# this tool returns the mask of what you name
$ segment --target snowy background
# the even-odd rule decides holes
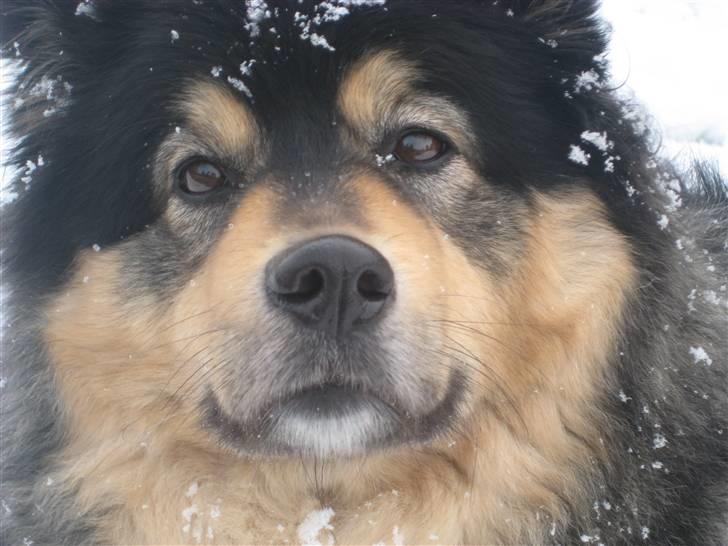
[[[719,161],[722,171],[728,174],[728,40],[725,33],[728,28],[728,0],[603,0],[604,15],[613,24],[614,32],[611,54],[615,85],[625,84],[619,92],[636,94],[654,117],[654,124],[663,135],[663,155],[679,162],[685,162],[697,157],[710,157]],[[7,184],[13,174],[9,168],[0,167],[0,201],[8,197]],[[0,65],[0,87],[5,87],[12,74],[11,66],[3,61]],[[0,165],[4,164],[8,143],[0,132]]]

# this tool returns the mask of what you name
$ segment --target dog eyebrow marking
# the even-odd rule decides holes
[[[177,112],[184,116],[192,131],[205,140],[209,147],[214,148],[221,155],[233,157],[255,145],[259,129],[251,111],[226,88],[218,84],[206,81],[193,83],[181,96],[175,105]]]
[[[475,144],[469,136],[471,132],[469,123],[463,111],[445,98],[424,93],[414,88],[413,84],[422,77],[414,64],[402,58],[395,51],[385,50],[365,56],[354,64],[345,74],[338,92],[338,107],[351,128],[370,142],[377,142],[389,131],[393,132],[407,127],[417,126],[437,129],[451,137],[460,148],[472,148]]]
[[[410,82],[416,80],[418,75],[414,66],[402,59],[394,51],[382,51],[365,57],[354,64],[345,75],[339,90],[338,103],[343,114],[352,125],[358,128],[374,127],[384,114],[392,110],[403,97],[412,91]]]

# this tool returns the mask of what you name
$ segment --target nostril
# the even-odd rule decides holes
[[[326,282],[323,273],[317,268],[312,268],[305,271],[299,272],[288,286],[284,288],[279,286],[276,292],[278,297],[286,303],[295,304],[306,303],[316,298],[324,291]]]
[[[304,242],[289,249],[272,258],[265,267],[265,285],[266,295],[269,303],[294,317],[302,324],[319,330],[334,338],[350,334],[353,330],[384,316],[384,312],[394,300],[395,284],[394,273],[388,261],[374,248],[358,240],[344,236],[332,235]]]
[[[357,281],[356,288],[357,292],[367,301],[372,302],[381,302],[385,300],[390,296],[392,289],[392,283],[373,270],[365,270],[359,277]]]

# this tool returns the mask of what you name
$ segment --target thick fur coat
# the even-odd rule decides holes
[[[596,0],[370,0],[333,2],[226,0],[6,0],[2,5],[2,44],[23,68],[8,98],[19,198],[3,210],[3,281],[10,287],[2,352],[1,544],[250,544],[275,543],[402,544],[725,544],[728,499],[728,199],[725,182],[706,164],[683,174],[655,157],[652,137],[635,109],[609,87],[605,31]],[[336,287],[363,300],[362,308],[313,306],[330,290],[329,269],[316,265],[287,292],[270,280],[286,259],[312,241],[377,257],[377,266],[351,288],[346,274]]]

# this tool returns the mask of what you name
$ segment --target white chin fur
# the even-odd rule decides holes
[[[343,415],[315,416],[288,413],[280,417],[272,433],[272,437],[276,444],[284,445],[295,450],[320,457],[337,456],[350,456],[360,454],[373,442],[386,434],[390,427],[381,413],[370,407],[365,406]]]

